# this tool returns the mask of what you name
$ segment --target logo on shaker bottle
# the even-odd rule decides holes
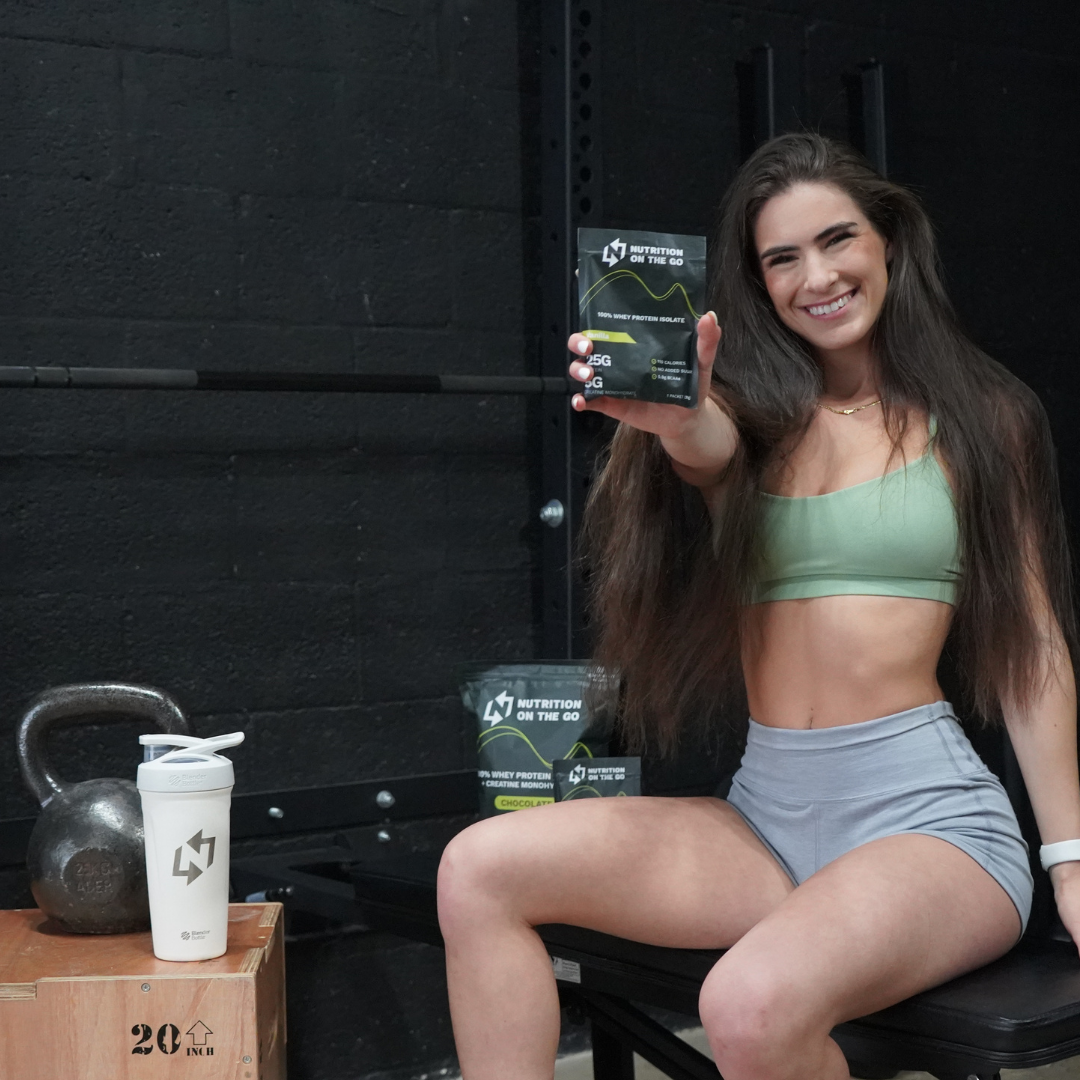
[[[213,864],[216,841],[216,837],[208,837],[204,838],[201,829],[185,843],[175,850],[172,876],[188,878],[186,884],[189,885]],[[183,852],[185,846],[191,847],[197,854],[201,856],[203,846],[208,846],[208,855],[205,867],[199,867],[195,861],[189,857],[188,866],[182,869],[180,865]]]
[[[169,785],[173,787],[182,786],[191,786],[203,783],[207,777],[207,773],[171,773],[168,778]]]

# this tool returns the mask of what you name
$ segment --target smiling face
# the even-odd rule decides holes
[[[800,183],[765,202],[756,222],[755,239],[763,279],[779,319],[813,347],[820,358],[832,353],[866,350],[882,306],[888,281],[886,243],[848,194],[830,184]]]

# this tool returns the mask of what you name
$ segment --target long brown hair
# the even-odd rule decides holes
[[[942,283],[932,224],[915,194],[879,176],[861,156],[845,145],[815,134],[789,134],[766,142],[740,169],[726,195],[711,259],[711,302],[723,331],[710,392],[737,424],[740,445],[725,478],[722,503],[711,520],[700,493],[677,478],[657,438],[621,424],[590,497],[585,524],[586,550],[591,572],[596,665],[620,673],[620,721],[625,744],[672,749],[683,721],[715,718],[725,697],[740,687],[740,627],[753,576],[762,474],[767,464],[806,431],[822,388],[821,371],[807,343],[779,321],[762,280],[753,236],[756,219],[766,201],[800,182],[831,184],[848,194],[890,246],[889,281],[873,341],[889,434],[898,452],[911,414],[933,416],[937,425],[936,442],[952,482],[960,532],[962,577],[948,646],[972,708],[985,719],[997,718],[1002,697],[1028,701],[1044,682],[1047,628],[1028,583],[1041,580],[1070,654],[1076,655],[1070,563],[1049,427],[1042,405],[1030,389],[979,349],[961,330]]]

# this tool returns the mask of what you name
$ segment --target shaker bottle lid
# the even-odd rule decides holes
[[[158,792],[206,791],[230,787],[234,784],[234,772],[231,760],[219,755],[216,751],[237,745],[245,739],[243,731],[204,739],[180,735],[152,734],[140,736],[140,743],[146,747],[176,747],[163,755],[144,762],[138,766],[137,785],[140,790]]]

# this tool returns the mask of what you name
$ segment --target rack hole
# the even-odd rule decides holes
[[[580,210],[584,214],[588,214],[592,208],[591,199],[586,196],[581,199],[579,203]]]
[[[591,76],[588,72],[584,72],[579,77],[579,84],[581,88],[588,89],[591,85]]]
[[[579,140],[579,145],[582,151],[586,152],[591,148],[592,142],[591,137],[587,135],[582,135]]]
[[[587,41],[582,41],[578,50],[580,56],[584,58],[589,56],[592,50],[590,43]]]
[[[591,13],[587,10],[582,10],[579,14],[579,21],[581,25],[586,27],[591,24]]]
[[[584,182],[589,182],[592,177],[591,169],[586,166],[580,169],[579,173],[580,179]]]
[[[582,105],[579,110],[579,115],[581,119],[586,121],[590,119],[592,114],[591,106],[587,103]]]

